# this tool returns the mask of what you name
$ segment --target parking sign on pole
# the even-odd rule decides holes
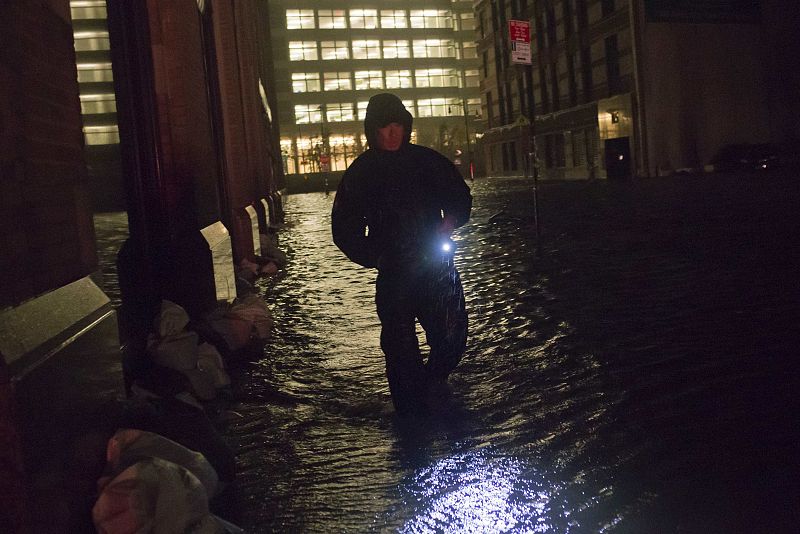
[[[532,65],[531,54],[530,21],[509,20],[509,35],[511,47],[511,61],[515,64],[519,64]]]

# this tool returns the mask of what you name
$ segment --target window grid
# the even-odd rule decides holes
[[[324,91],[348,90],[352,90],[352,84],[350,74],[350,72],[325,72],[323,75]]]
[[[475,20],[474,13],[460,13],[460,20],[461,24],[459,29],[463,31],[471,31],[475,30]]]
[[[366,110],[368,105],[368,101],[360,101],[358,102],[357,103],[357,114],[358,120],[364,120],[366,117]]]
[[[295,124],[306,124],[321,123],[322,121],[321,104],[312,104],[310,105],[294,105],[295,119]]]
[[[392,29],[395,28],[408,28],[408,21],[405,10],[380,10],[380,23],[382,28]]]
[[[436,58],[455,57],[455,48],[452,40],[448,39],[427,39],[423,40],[414,40],[412,45],[414,58]]]
[[[355,81],[355,90],[376,89],[383,89],[383,73],[379,70],[369,70],[367,71],[357,71],[354,73]]]
[[[458,77],[453,69],[432,68],[430,69],[417,69],[415,72],[415,82],[417,87],[458,87]]]
[[[350,55],[349,51],[348,42],[344,40],[338,41],[323,41],[320,43],[321,47],[321,60],[334,60],[349,59]]]
[[[461,100],[457,98],[432,98],[430,99],[423,99],[417,100],[417,106],[419,117],[439,117],[459,115],[463,115],[463,110]]]
[[[292,73],[292,87],[293,93],[317,92],[320,91],[320,81],[318,73]]]
[[[410,70],[389,70],[385,72],[386,87],[387,89],[408,88],[412,88],[412,79]]]
[[[378,17],[376,9],[351,9],[349,12],[350,27],[354,29],[376,29],[378,26]]]
[[[447,10],[425,9],[427,10],[410,10],[410,24],[412,28],[432,29],[437,28],[452,28],[453,22],[451,12]]]
[[[386,59],[409,58],[411,57],[411,53],[409,41],[405,40],[383,40],[383,57]]]
[[[478,57],[477,52],[477,43],[473,42],[466,41],[462,43],[463,57],[465,59],[474,59]]]
[[[319,29],[347,29],[347,22],[345,10],[318,10]]]
[[[289,41],[289,57],[291,61],[312,60],[318,60],[317,44],[316,41]]]
[[[480,82],[479,77],[479,72],[476,68],[475,70],[467,70],[464,72],[465,84],[466,87],[479,87]]]
[[[354,112],[352,103],[328,103],[326,106],[326,122],[339,122],[355,120]]]
[[[376,39],[371,39],[369,40],[354,40],[352,43],[353,59],[381,59],[380,41]]]
[[[286,29],[315,29],[314,15],[314,11],[311,9],[286,9]]]

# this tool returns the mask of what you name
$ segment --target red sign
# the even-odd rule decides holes
[[[509,20],[509,35],[511,40],[514,41],[526,42],[530,43],[530,25],[529,21]]]
[[[326,154],[321,154],[319,157],[319,162],[322,164],[326,164],[330,163],[330,156]]]
[[[509,38],[511,42],[511,56],[512,63],[531,65],[531,54],[530,21],[509,20]]]

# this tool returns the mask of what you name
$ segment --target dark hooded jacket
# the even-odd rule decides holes
[[[439,258],[437,232],[443,216],[451,216],[457,228],[466,223],[470,215],[472,200],[468,187],[456,167],[446,158],[434,150],[410,143],[412,116],[395,95],[384,93],[372,97],[368,105],[364,125],[369,149],[357,158],[344,174],[337,191],[332,212],[332,228],[334,242],[351,260],[365,267],[377,268],[382,272],[412,272],[430,262],[434,256]],[[377,129],[396,121],[404,126],[405,138],[400,149],[396,151],[387,151],[377,148]]]

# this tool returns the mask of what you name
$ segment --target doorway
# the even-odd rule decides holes
[[[621,138],[606,139],[604,145],[605,162],[607,175],[607,179],[627,179],[631,177],[631,166],[630,137],[619,137]]]

